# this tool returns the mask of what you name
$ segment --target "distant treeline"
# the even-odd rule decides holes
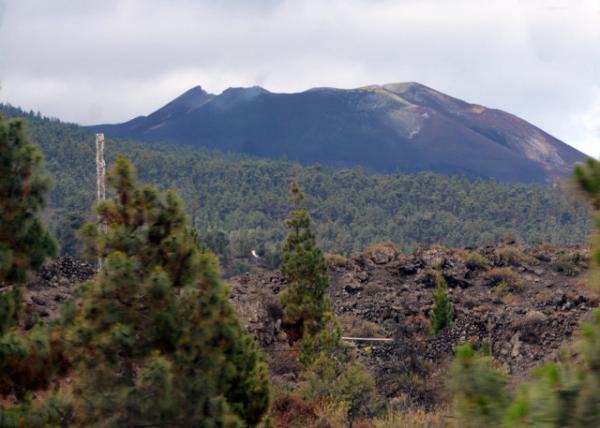
[[[130,141],[108,139],[106,143],[107,161],[110,166],[118,152],[126,155],[137,166],[141,181],[154,183],[163,188],[176,188],[183,197],[194,226],[200,230],[203,241],[223,258],[224,265],[249,255],[254,248],[270,263],[276,264],[277,244],[283,240],[290,181],[293,176],[304,189],[315,226],[319,243],[325,251],[343,254],[359,251],[376,242],[391,240],[406,251],[422,244],[438,243],[453,247],[495,243],[507,235],[528,244],[547,242],[559,244],[584,244],[591,229],[590,211],[569,192],[539,185],[513,185],[426,173],[412,174],[369,175],[359,170],[334,170],[317,166],[304,166],[291,162],[262,159],[179,146],[153,145]],[[49,228],[58,237],[64,253],[78,253],[78,243],[74,233],[90,214],[95,195],[95,148],[93,135],[77,126],[1,104],[0,111],[7,118],[22,117],[26,119],[32,140],[40,146],[46,156],[47,166],[54,179],[48,215]]]

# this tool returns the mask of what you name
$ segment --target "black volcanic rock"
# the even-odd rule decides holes
[[[423,171],[496,179],[509,182],[553,182],[556,178],[569,175],[575,162],[585,159],[585,155],[527,122],[511,114],[458,100],[417,83],[399,83],[347,90],[319,88],[292,94],[271,93],[260,87],[228,89],[218,96],[209,94],[199,87],[193,88],[152,114],[122,124],[92,126],[93,130],[112,136],[138,139],[150,142],[178,143],[272,158],[282,158],[337,167],[359,166],[370,172],[419,172]]]

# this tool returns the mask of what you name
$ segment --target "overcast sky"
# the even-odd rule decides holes
[[[600,0],[144,0],[0,0],[0,100],[64,120],[87,124],[124,121],[152,111],[194,85],[198,85],[215,94],[231,86],[260,85],[274,92],[294,92],[317,86],[352,87],[414,80],[465,100],[509,111],[531,122],[590,155],[600,156]]]

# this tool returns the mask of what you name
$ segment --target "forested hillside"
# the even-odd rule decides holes
[[[163,188],[176,188],[183,197],[194,226],[200,229],[206,243],[228,261],[249,255],[253,248],[270,258],[284,235],[283,222],[288,209],[288,187],[294,176],[306,192],[319,243],[326,251],[345,254],[363,249],[375,242],[391,240],[406,250],[421,244],[439,243],[449,246],[479,245],[496,242],[508,234],[528,244],[547,242],[566,244],[585,243],[590,230],[590,212],[566,192],[541,185],[512,185],[425,173],[413,174],[370,175],[358,170],[332,170],[317,166],[307,167],[291,162],[260,159],[181,146],[149,145],[131,141],[107,139],[107,163],[111,164],[119,152],[125,154],[138,167],[140,180],[157,184]],[[78,251],[74,232],[89,214],[95,195],[95,150],[93,134],[77,127],[2,104],[0,110],[5,117],[25,117],[33,141],[41,147],[54,182],[47,216],[51,229],[62,245],[62,252],[71,253]]]

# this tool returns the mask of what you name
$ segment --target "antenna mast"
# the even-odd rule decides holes
[[[106,164],[104,158],[104,133],[96,133],[96,161],[97,183],[97,202],[105,201],[106,197],[105,179],[106,169]],[[106,232],[106,225],[99,222],[98,224],[98,228],[100,232]],[[99,258],[98,263],[100,270],[102,267],[102,260],[103,259]]]

